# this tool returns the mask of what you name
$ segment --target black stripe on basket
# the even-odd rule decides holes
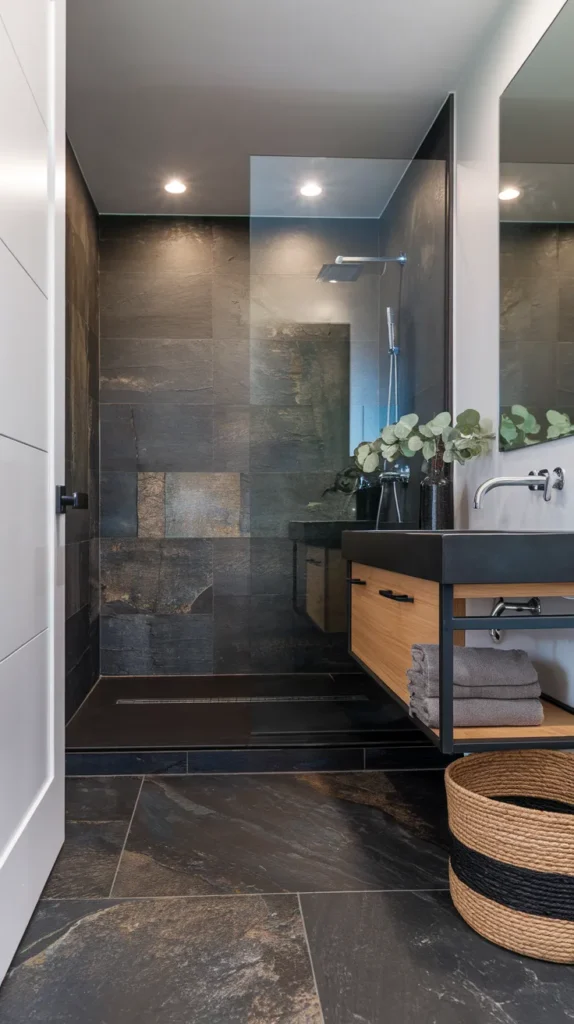
[[[574,877],[570,876],[543,872],[507,864],[470,849],[452,835],[451,866],[460,881],[477,893],[497,903],[527,914],[574,922]]]
[[[568,802],[547,798],[516,795],[505,795],[491,798],[501,802],[512,804],[529,809],[567,814],[574,814],[574,805]]]

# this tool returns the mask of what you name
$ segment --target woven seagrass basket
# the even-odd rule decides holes
[[[445,773],[452,846],[450,868],[450,889],[454,904],[465,921],[480,934],[494,943],[523,955],[550,961],[574,963],[574,754],[556,751],[518,750],[471,755],[451,763]]]

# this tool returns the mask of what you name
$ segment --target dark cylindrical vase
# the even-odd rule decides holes
[[[360,487],[356,492],[356,518],[359,520],[376,520],[377,518],[379,504],[381,493],[381,485],[377,484],[372,486]]]
[[[424,530],[447,530],[453,528],[453,491],[452,482],[445,474],[442,458],[430,459],[427,475],[422,479],[420,487],[420,511],[419,520],[420,528]]]

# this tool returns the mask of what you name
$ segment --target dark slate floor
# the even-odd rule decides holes
[[[0,1024],[63,1022],[90,1024],[527,1024],[571,1022],[574,1018],[574,969],[521,958],[493,946],[471,931],[454,912],[446,886],[448,840],[442,770],[419,771],[95,778],[69,779],[67,841],[0,993]]]
[[[71,751],[181,749],[199,748],[282,747],[292,745],[374,744],[390,737],[420,739],[420,734],[399,706],[364,672],[346,674],[306,673],[191,676],[119,676],[101,678],[67,727],[67,749]]]

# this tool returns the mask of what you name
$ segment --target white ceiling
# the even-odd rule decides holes
[[[409,164],[410,160],[375,160],[332,158],[286,157],[252,157],[250,179],[250,215],[256,217],[340,218],[379,218]],[[301,196],[299,187],[309,181],[317,182],[323,190],[320,196],[312,198]]]
[[[120,213],[248,214],[250,156],[298,156],[379,159],[409,159],[492,19],[509,0],[329,0],[70,0],[68,7],[68,132],[100,212]],[[172,175],[184,178],[189,186],[184,196],[168,196],[161,186]]]

